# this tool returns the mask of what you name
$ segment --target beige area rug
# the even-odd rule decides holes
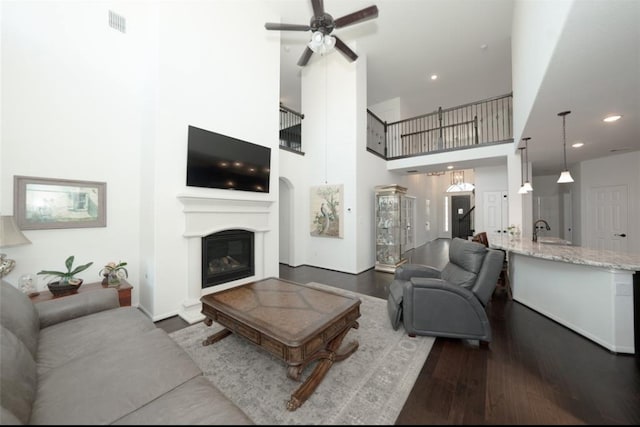
[[[352,329],[345,338],[343,345],[356,338],[360,344],[358,350],[346,360],[335,363],[317,389],[301,407],[292,412],[286,409],[286,403],[300,383],[286,377],[286,364],[238,336],[231,335],[216,343],[206,347],[202,346],[202,340],[223,327],[215,323],[210,327],[199,323],[169,334],[173,339],[188,352],[203,371],[206,377],[234,402],[257,424],[271,425],[278,424],[390,425],[394,424],[435,341],[432,337],[409,338],[402,327],[394,332],[388,318],[385,300],[316,283],[310,285],[358,296],[362,302],[358,329]],[[302,373],[303,381],[315,365],[311,365]]]

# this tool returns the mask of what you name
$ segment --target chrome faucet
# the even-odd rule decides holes
[[[533,239],[531,239],[535,242],[537,242],[538,237],[537,232],[537,224],[541,222],[544,223],[545,226],[547,231],[551,230],[550,226],[549,225],[546,220],[542,219],[538,219],[538,220],[534,222],[533,227]]]

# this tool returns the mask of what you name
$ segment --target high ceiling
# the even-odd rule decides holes
[[[324,0],[324,9],[335,19],[375,4],[380,15],[375,19],[334,30],[333,34],[338,36],[358,54],[367,56],[367,104],[371,105],[401,96],[406,118],[434,111],[440,106],[446,108],[511,92],[511,28],[514,0]],[[640,0],[576,0],[572,8],[522,135],[529,136],[529,157],[535,175],[554,174],[562,169],[562,120],[556,114],[567,109],[573,112],[566,117],[568,164],[640,148]],[[309,40],[310,31],[281,31],[281,103],[300,112],[300,67],[296,64]],[[271,0],[281,23],[308,24],[313,12],[310,0]],[[604,116],[616,112],[624,117],[613,125],[602,122]],[[323,58],[315,53],[307,65],[312,66]],[[579,140],[586,144],[580,149],[571,148],[570,144]],[[429,79],[432,74],[438,74],[438,80]],[[341,55],[336,50],[328,55]]]

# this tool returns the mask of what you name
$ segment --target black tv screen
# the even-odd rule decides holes
[[[237,190],[269,193],[270,161],[271,148],[263,146],[192,126],[188,126],[187,182],[187,186]]]

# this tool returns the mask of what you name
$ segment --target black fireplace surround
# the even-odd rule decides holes
[[[223,231],[202,237],[202,288],[213,286],[254,275],[255,271],[254,262],[254,232],[237,229]]]

